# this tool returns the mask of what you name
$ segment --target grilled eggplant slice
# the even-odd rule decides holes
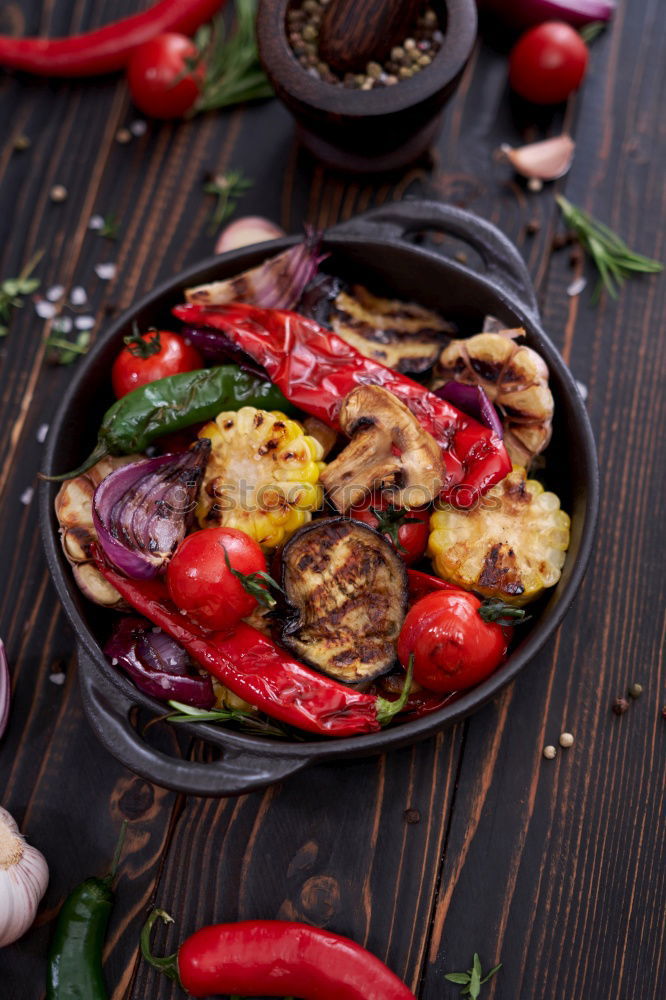
[[[322,672],[348,684],[367,682],[391,669],[396,660],[396,643],[407,609],[407,575],[404,563],[386,539],[363,523],[344,518],[328,518],[316,521],[300,529],[285,546],[282,558],[282,584],[289,605],[280,636],[281,642],[303,660]]]

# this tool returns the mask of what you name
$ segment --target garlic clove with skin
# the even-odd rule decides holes
[[[515,148],[507,144],[500,146],[499,155],[510,162],[516,172],[526,178],[547,181],[558,179],[567,173],[572,163],[575,149],[575,144],[569,135],[561,135],[556,137]]]
[[[28,929],[34,921],[38,906],[45,893],[49,879],[48,865],[41,852],[27,843],[12,816],[0,806],[0,949],[19,939]]]

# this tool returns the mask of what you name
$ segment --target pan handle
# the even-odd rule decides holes
[[[404,242],[414,247],[409,235],[431,230],[456,237],[471,246],[481,257],[487,275],[537,320],[539,311],[535,292],[529,272],[521,255],[513,243],[495,226],[475,214],[435,200],[407,199],[401,202],[382,206],[333,227],[330,232],[337,236],[384,239]],[[478,274],[473,268],[452,259],[451,266],[468,273]],[[430,256],[442,256],[435,248],[418,246],[419,251]]]
[[[309,762],[307,757],[287,759],[278,757],[273,758],[247,749],[224,748],[222,760],[209,763],[186,760],[170,756],[145,743],[140,734],[131,723],[129,715],[134,703],[125,693],[101,675],[97,666],[80,646],[77,652],[81,691],[86,715],[97,737],[108,752],[128,768],[143,778],[159,785],[182,793],[218,797],[234,796],[265,788],[304,768]]]

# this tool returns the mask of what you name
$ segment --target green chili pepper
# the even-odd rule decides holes
[[[216,367],[168,376],[134,390],[115,402],[104,415],[95,449],[79,467],[67,473],[46,478],[56,481],[72,478],[86,471],[107,455],[119,455],[143,451],[155,438],[215,418],[220,411],[238,409],[244,406],[255,406],[261,409],[291,411],[292,407],[277,388],[270,382],[243,371],[236,364]]]
[[[113,884],[127,824],[123,823],[111,871],[105,878],[90,877],[76,887],[66,899],[60,911],[48,957],[48,972],[46,1000],[109,1000],[102,973],[102,953],[109,919],[114,900]]]

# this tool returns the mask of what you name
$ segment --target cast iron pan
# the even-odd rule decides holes
[[[76,633],[80,680],[86,714],[100,741],[117,759],[142,777],[177,791],[210,796],[234,795],[265,787],[315,762],[366,756],[418,741],[471,713],[493,697],[520,672],[538,652],[564,616],[583,577],[592,546],[598,503],[598,471],[593,437],[581,397],[558,352],[541,329],[536,299],[526,267],[516,248],[495,227],[472,214],[434,201],[408,201],[373,211],[328,230],[323,247],[331,253],[336,271],[349,272],[356,280],[438,308],[473,333],[486,313],[495,315],[509,326],[525,326],[529,343],[541,353],[549,366],[556,407],[554,436],[547,455],[546,486],[555,489],[572,519],[571,545],[560,582],[538,604],[534,620],[505,664],[489,679],[432,715],[373,734],[351,738],[291,743],[224,730],[209,724],[183,725],[182,730],[223,750],[221,758],[209,763],[172,757],[149,745],[129,718],[133,708],[142,707],[159,716],[165,706],[139,691],[131,681],[113,669],[102,654],[97,638],[109,634],[111,614],[89,604],[78,591],[60,546],[53,506],[57,484],[41,484],[40,514],[45,550],[55,586]],[[50,429],[43,471],[48,475],[74,467],[92,447],[101,415],[112,401],[108,377],[111,364],[134,320],[141,327],[169,325],[171,306],[181,300],[183,287],[233,275],[298,242],[298,235],[212,257],[155,289],[116,321],[80,365]],[[416,242],[425,231],[435,231],[464,242],[476,263],[462,264]]]

